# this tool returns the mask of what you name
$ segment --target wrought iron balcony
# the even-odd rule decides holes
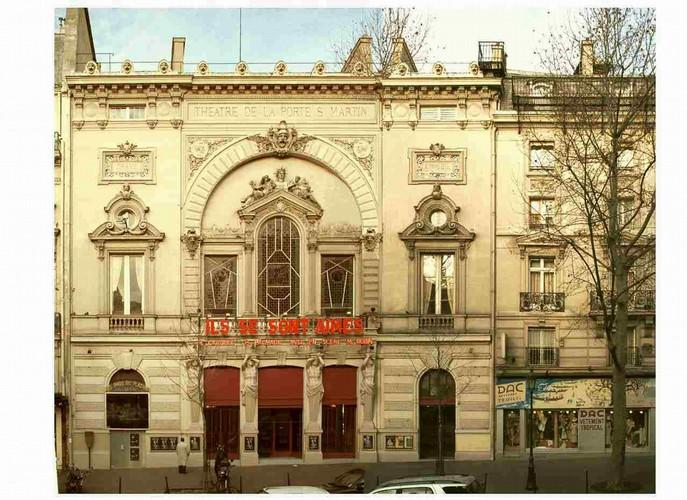
[[[529,215],[529,228],[535,230],[539,230],[554,226],[554,220],[552,216],[544,216],[537,214],[533,213]]]
[[[643,312],[655,312],[655,289],[639,289],[630,293],[628,300],[628,311],[636,313]],[[593,313],[598,313],[602,311],[602,306],[596,291],[590,291],[590,311]],[[608,308],[608,295],[610,295],[609,291],[605,289],[604,294],[606,297]]]
[[[506,60],[504,42],[492,41],[480,41],[478,45],[478,66],[483,73],[490,72],[496,75],[502,75],[505,73],[506,65]]]
[[[420,316],[419,321],[419,329],[424,330],[452,330],[454,327],[454,319],[452,315],[427,315],[425,316]]]
[[[531,367],[552,366],[558,366],[559,360],[559,348],[553,347],[527,347],[526,350],[527,357],[526,358],[527,365]]]
[[[525,312],[561,312],[565,311],[565,293],[545,293],[521,292],[520,297],[520,311]]]
[[[641,349],[638,347],[632,346],[627,348],[626,366],[638,367],[642,366],[642,360]]]
[[[144,318],[140,316],[111,316],[109,319],[109,330],[112,331],[126,332],[135,331],[143,331],[145,323]]]

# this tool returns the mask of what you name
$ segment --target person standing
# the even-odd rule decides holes
[[[176,447],[176,451],[178,460],[178,470],[180,474],[186,474],[186,467],[189,455],[190,455],[190,449],[188,443],[185,442],[185,438],[181,437]]]

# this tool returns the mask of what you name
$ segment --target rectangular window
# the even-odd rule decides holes
[[[118,105],[111,105],[109,108],[109,120],[141,120],[145,119],[145,105],[130,105],[126,106]]]
[[[551,198],[536,198],[532,197],[530,200],[529,223],[530,228],[540,228],[553,225],[554,205],[554,200]]]
[[[110,310],[112,315],[138,315],[143,314],[145,309],[144,298],[144,261],[142,255],[110,255]]]
[[[421,261],[422,269],[421,296],[421,310],[422,314],[431,315],[451,315],[454,313],[455,301],[455,280],[454,255],[450,254],[424,254]]]
[[[420,106],[420,119],[424,121],[457,121],[457,109],[455,105],[449,105],[447,106]]]
[[[235,316],[237,312],[237,256],[217,255],[204,257],[204,311],[206,315],[226,315]]]
[[[329,316],[351,316],[353,313],[353,296],[355,284],[354,279],[354,257],[351,255],[322,255],[321,260],[321,308],[322,314]]]
[[[554,167],[554,158],[553,151],[554,147],[553,143],[537,143],[530,146],[530,170],[535,170],[550,169]]]
[[[617,162],[618,169],[626,169],[631,168],[632,164],[634,160],[634,151],[631,149],[624,149],[618,152]]]
[[[558,355],[555,345],[555,328],[545,327],[532,327],[528,329],[528,340],[527,355],[528,365],[533,366],[556,366]]]
[[[555,261],[551,258],[530,258],[530,269],[529,292],[534,293],[551,293],[555,292]]]
[[[634,214],[634,198],[620,198],[618,205],[618,224],[621,229],[626,228],[630,228],[632,224],[632,218]]]

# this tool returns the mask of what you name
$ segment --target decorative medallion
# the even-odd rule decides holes
[[[432,66],[432,73],[437,76],[445,75],[446,71],[444,65],[438,62]]]
[[[376,233],[376,230],[373,228],[368,228],[366,232],[361,236],[361,240],[365,249],[371,252],[375,250],[377,246],[381,242],[383,238],[381,233]]]
[[[374,145],[372,137],[346,138],[340,137],[342,138],[332,138],[331,140],[345,149],[355,157],[360,165],[366,170],[368,174],[372,177],[372,172],[374,161]]]
[[[169,73],[171,69],[169,62],[166,60],[161,60],[158,65],[158,69],[160,73],[165,74]]]
[[[394,74],[398,76],[406,76],[409,72],[409,66],[405,63],[401,62],[395,66],[393,73]]]
[[[256,143],[260,153],[273,153],[280,157],[284,157],[289,154],[299,152],[303,150],[306,143],[315,138],[311,136],[304,136],[299,138],[296,129],[292,127],[288,127],[286,121],[282,120],[277,127],[270,128],[266,136],[258,135],[249,136],[247,139]]]
[[[430,145],[428,150],[410,149],[410,184],[435,183],[447,183],[462,184],[466,183],[465,168],[466,148],[457,148],[447,149],[443,144],[435,143]]]
[[[181,241],[185,244],[191,258],[193,259],[197,250],[202,242],[202,236],[197,234],[196,230],[191,228],[187,230],[185,234],[181,236]]]
[[[207,158],[225,144],[233,140],[233,137],[217,137],[195,136],[191,136],[187,138],[188,147],[187,152],[187,159],[189,167],[189,171],[188,176],[191,177]]]
[[[127,59],[122,62],[121,70],[123,74],[128,74],[132,73],[134,67],[132,62],[128,59]]]
[[[365,76],[367,73],[366,65],[361,61],[358,61],[354,63],[353,68],[353,73],[358,76]]]
[[[206,61],[202,61],[198,64],[197,68],[197,72],[201,75],[207,75],[209,72],[209,66],[207,62]]]
[[[322,76],[325,72],[326,67],[324,62],[320,60],[316,62],[311,73],[318,76]]]
[[[235,70],[235,72],[241,76],[245,75],[248,71],[248,66],[246,62],[242,61],[241,61],[236,65]]]
[[[98,74],[99,72],[99,68],[98,64],[94,61],[88,61],[85,66],[84,74],[90,74],[88,75]]]
[[[472,75],[477,76],[479,73],[479,66],[477,62],[474,61],[469,64],[469,71]]]
[[[274,70],[274,74],[281,76],[285,75],[287,71],[288,68],[286,63],[285,62],[280,60],[275,65]]]

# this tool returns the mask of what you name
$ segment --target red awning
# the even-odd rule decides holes
[[[323,379],[324,391],[322,405],[340,404],[355,405],[357,402],[357,368],[349,366],[332,366],[324,368],[323,373]]]
[[[231,367],[213,367],[205,369],[204,375],[205,399],[205,406],[236,406],[240,405],[240,369]]]
[[[298,367],[267,367],[258,369],[258,403],[260,408],[301,408],[303,405],[303,369]]]

